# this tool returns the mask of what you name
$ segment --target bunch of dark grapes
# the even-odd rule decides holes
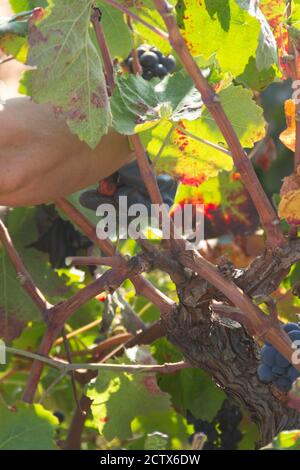
[[[195,419],[190,411],[187,412],[187,420],[189,424],[193,424],[195,433],[199,433],[201,432],[205,434],[207,438],[203,448],[205,450],[236,450],[239,442],[242,438],[242,434],[239,429],[242,418],[242,414],[238,406],[228,399],[225,399],[220,409],[211,422],[206,421],[199,419]],[[192,442],[194,434],[189,440]]]
[[[155,77],[157,77],[161,79],[173,72],[176,66],[176,62],[175,58],[171,55],[166,56],[160,51],[155,47],[144,44],[137,48],[137,53],[139,62],[142,68],[142,76],[146,81],[150,80]],[[124,62],[130,72],[133,72],[133,57],[130,55]]]
[[[291,388],[293,383],[300,375],[296,368],[270,344],[266,343],[261,350],[261,363],[259,366],[257,371],[259,379],[263,382],[268,384],[271,383],[281,391],[287,393]],[[288,334],[292,342],[296,341],[300,341],[300,326],[296,323],[288,323],[283,326],[284,331]]]
[[[62,219],[55,210],[54,206],[45,206],[43,205],[38,207],[36,217],[36,222],[39,233],[39,237],[36,241],[29,245],[29,247],[33,247],[40,251],[48,254],[50,263],[53,268],[57,269],[65,267],[65,259],[68,257],[76,256],[79,250],[86,249],[91,246],[91,242],[88,239],[75,229],[71,222]]]

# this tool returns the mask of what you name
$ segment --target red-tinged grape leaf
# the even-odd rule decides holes
[[[300,225],[300,168],[298,167],[297,174],[293,174],[284,178],[283,184],[280,193],[281,199],[278,208],[278,214],[281,219],[285,219],[288,223],[296,226]]]
[[[43,20],[30,26],[29,41],[30,46],[27,63],[37,68],[31,72],[31,89],[33,99],[39,103],[51,103],[65,118],[72,132],[76,134],[91,147],[95,148],[103,135],[107,133],[111,120],[111,115],[101,58],[92,38],[92,29],[90,25],[91,10],[94,2],[90,0],[70,0],[66,2],[62,0],[52,0],[46,10],[47,14]]]
[[[217,177],[211,178],[198,186],[194,186],[181,184],[177,192],[173,212],[184,204],[202,204],[204,213],[204,224],[205,238],[215,238],[230,232],[235,235],[242,234],[251,233],[255,231],[258,225],[258,217],[249,195],[242,182],[238,173],[221,172]]]
[[[260,23],[254,16],[252,16],[234,0],[220,1],[212,0],[208,0],[200,2],[197,0],[178,0],[176,5],[177,19],[181,32],[193,56],[203,55],[207,58],[215,53],[219,64],[223,72],[229,72],[234,76],[241,74],[248,62],[249,58],[256,55],[261,28]]]
[[[295,116],[295,102],[291,99],[289,99],[285,101],[285,113],[287,125],[287,129],[283,131],[280,135],[280,139],[283,144],[289,149],[294,152],[295,152],[296,129]]]
[[[203,108],[201,117],[192,121],[182,120],[178,124],[165,121],[148,131],[142,134],[142,139],[152,159],[156,159],[156,171],[165,172],[186,183],[196,185],[206,180],[217,175],[219,171],[224,170],[230,171],[233,165],[231,156],[222,152],[203,143],[198,139],[203,139],[226,148],[223,136],[207,109]],[[261,140],[265,134],[265,125],[262,109],[252,100],[252,92],[240,86],[230,85],[219,92],[221,103],[243,147],[252,147],[256,141]]]
[[[139,416],[150,416],[154,413],[164,413],[171,410],[171,404],[169,395],[161,391],[157,384],[156,378],[155,374],[132,374],[121,372],[116,374],[116,371],[102,370],[95,381],[91,382],[87,390],[87,395],[93,402],[91,407],[93,416],[93,420],[100,433],[109,441],[116,438],[123,440],[132,438],[131,422]],[[126,356],[110,362],[114,364],[126,364],[131,363]],[[154,363],[153,359],[149,357],[149,353],[141,357],[138,363]]]
[[[260,8],[267,20],[273,32],[277,45],[278,55],[279,53],[280,65],[281,71],[286,79],[289,75],[289,70],[287,65],[283,58],[287,54],[288,46],[288,33],[285,24],[286,0],[260,0],[259,5]]]
[[[272,443],[268,446],[264,447],[267,449],[284,450],[300,450],[300,431],[298,430],[294,430],[290,431],[282,431],[279,435],[274,438]]]

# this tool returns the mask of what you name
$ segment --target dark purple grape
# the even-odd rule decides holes
[[[264,346],[261,350],[261,360],[262,362],[270,367],[276,366],[275,359],[277,351],[271,346]]]
[[[164,57],[161,51],[155,47],[151,47],[151,52],[155,53],[161,62],[162,57],[163,58]]]
[[[298,342],[299,340],[299,346],[297,343],[297,347],[300,347],[300,330],[293,330],[289,332],[288,331],[288,336],[289,336],[292,342],[296,341]]]
[[[287,376],[293,382],[298,378],[300,377],[300,372],[291,365],[288,369]]]
[[[143,72],[142,76],[145,80],[149,81],[150,80],[154,77],[154,74],[152,70],[150,69],[145,69]]]
[[[161,59],[161,63],[167,70],[170,74],[174,70],[176,66],[176,62],[175,58],[171,55],[164,57]]]
[[[292,381],[287,377],[279,377],[274,381],[274,385],[280,390],[283,392],[288,392],[290,389],[292,385]]]
[[[290,364],[290,362],[283,356],[277,351],[275,356],[275,360],[276,366],[280,367],[281,368],[285,368],[289,366]]]
[[[299,324],[295,323],[288,323],[283,326],[283,330],[288,333],[291,331],[294,331],[299,329]]]
[[[261,381],[265,383],[269,383],[273,381],[275,377],[271,369],[271,368],[264,364],[262,364],[258,367],[257,372],[258,376]]]
[[[273,368],[271,369],[273,374],[277,376],[281,376],[285,375],[286,371],[287,371],[286,368],[281,367],[277,366],[273,366],[275,367],[271,367]]]
[[[62,424],[65,419],[65,416],[63,412],[59,411],[55,411],[54,413],[53,411],[53,415],[58,419],[60,425],[61,424]]]
[[[168,73],[167,69],[161,64],[157,64],[155,67],[154,71],[156,76],[161,78],[165,77]]]
[[[147,67],[147,68],[151,67],[155,67],[156,63],[157,65],[159,61],[159,59],[155,53],[149,51],[142,54],[140,58],[140,63],[143,67]]]
[[[146,52],[149,50],[148,46],[146,45],[142,45],[138,47],[137,50],[137,54],[139,58]]]

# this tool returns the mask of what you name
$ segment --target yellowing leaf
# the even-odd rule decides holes
[[[299,225],[300,223],[300,170],[298,166],[298,174],[293,174],[285,178],[282,187],[280,194],[281,198],[278,209],[278,214],[281,219],[286,219],[290,224]]]
[[[285,112],[287,125],[287,129],[283,131],[280,135],[280,139],[281,141],[286,147],[294,152],[295,150],[295,143],[296,137],[295,126],[296,128],[295,121],[295,102],[291,99],[285,101]]]

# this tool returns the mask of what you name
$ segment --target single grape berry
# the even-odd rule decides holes
[[[291,365],[288,369],[287,376],[293,382],[298,378],[300,377],[300,372]]]
[[[286,373],[286,369],[278,366],[274,366],[273,368],[272,366],[272,370],[271,368],[273,374],[277,376],[282,376]]]
[[[276,352],[275,358],[275,362],[277,366],[284,368],[288,367],[290,364],[288,360],[278,352]]]
[[[142,54],[140,58],[140,64],[144,67],[153,67],[157,64],[159,63],[159,59],[157,55],[154,53],[149,51]]]
[[[155,67],[154,72],[155,70],[155,75],[161,78],[165,77],[168,73],[167,69],[161,64],[157,64]]]
[[[271,368],[264,364],[261,364],[258,368],[257,370],[258,376],[261,381],[265,383],[269,383],[273,381],[274,377],[275,377],[271,369]]]
[[[280,390],[283,392],[288,392],[290,389],[292,385],[292,381],[287,377],[279,377],[274,381],[274,385]]]
[[[145,69],[143,72],[142,76],[146,81],[151,80],[154,76],[154,74],[152,70],[150,69]]]
[[[296,323],[288,323],[283,326],[283,330],[287,333],[289,333],[291,331],[297,330],[299,329],[299,325]]]
[[[276,366],[275,365],[275,361],[276,353],[277,351],[271,346],[264,346],[261,351],[261,360],[262,362],[270,367]]]
[[[157,49],[156,47],[152,47],[151,46],[150,51],[156,54],[160,61],[163,57],[164,57],[162,52]]]
[[[139,59],[143,54],[149,50],[148,46],[146,45],[142,45],[137,48],[137,53]]]
[[[54,413],[53,411],[53,415],[58,419],[60,425],[61,424],[62,424],[65,419],[65,416],[63,412],[59,411],[55,411]]]
[[[170,56],[164,57],[161,60],[162,65],[168,70],[166,71],[170,73],[175,70],[176,65],[176,61],[174,57],[172,55],[168,55]]]

